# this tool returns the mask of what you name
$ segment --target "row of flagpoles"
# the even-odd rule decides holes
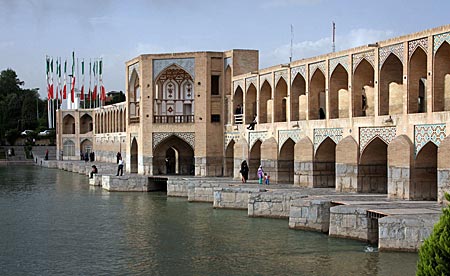
[[[72,73],[67,76],[67,58],[64,62],[64,66],[63,85],[62,82],[62,61],[60,57],[55,59],[52,57],[46,56],[46,73],[47,89],[48,111],[48,118],[49,128],[54,128],[56,117],[54,112],[65,104],[68,109],[73,109],[81,107],[81,101],[83,104],[83,108],[94,108],[103,106],[106,100],[106,92],[103,83],[103,62],[101,58],[97,58],[93,60],[89,59],[89,85],[88,92],[85,94],[85,63],[84,59],[81,59],[81,82],[76,82],[80,67],[78,59],[75,59],[75,53],[72,51]],[[67,77],[69,77],[69,84],[70,100],[67,95]],[[57,80],[55,88],[54,81],[54,74]],[[56,70],[54,73],[54,61],[56,61]],[[77,91],[79,91],[80,97],[76,97]],[[77,69],[77,74],[75,71],[75,66]],[[93,81],[94,86],[91,91]],[[97,93],[98,86],[100,91]],[[79,89],[76,88],[78,84]]]

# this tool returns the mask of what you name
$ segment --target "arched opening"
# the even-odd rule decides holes
[[[180,138],[174,135],[172,135],[161,142],[157,146],[154,151],[153,158],[153,175],[163,174],[167,174],[168,170],[172,174],[193,175],[195,171],[194,162],[194,150],[187,142]]]
[[[402,110],[403,104],[398,105],[394,105],[394,102],[390,102],[395,96],[397,102],[402,102],[403,95],[402,91],[393,91],[394,87],[389,86],[391,83],[402,84],[404,79],[402,78],[403,72],[403,67],[402,63],[397,56],[391,53],[387,58],[381,68],[380,72],[379,97],[379,115],[397,114],[401,114]],[[400,87],[394,89],[401,89]]]
[[[281,148],[278,160],[278,166],[277,171],[278,171],[277,175],[278,175],[277,183],[285,183],[294,184],[294,150],[295,144],[293,140],[289,138],[283,145]]]
[[[380,139],[381,138],[376,137],[367,145],[362,154],[360,160],[358,167],[358,181],[357,188],[358,192],[365,193],[376,193],[387,194],[387,144]]]
[[[247,93],[245,99],[245,123],[248,124],[252,122],[255,114],[257,114],[257,94],[256,87],[252,84],[251,83],[247,91]]]
[[[234,140],[231,140],[228,145],[225,151],[225,162],[224,176],[233,176],[234,166],[234,147],[235,143]]]
[[[272,121],[271,118],[272,113],[270,109],[269,108],[268,101],[271,99],[272,89],[270,85],[266,80],[261,86],[259,102],[259,110],[258,115],[259,123],[269,123]]]
[[[356,117],[370,115],[375,115],[368,112],[368,108],[369,109],[373,110],[374,82],[374,70],[371,64],[367,60],[363,59],[359,64],[355,70],[353,75],[352,94],[353,116]]]
[[[73,141],[71,140],[66,140],[63,144],[63,156],[75,156],[75,145]]]
[[[234,123],[237,124],[242,124],[243,122],[243,115],[240,110],[243,110],[243,91],[241,87],[239,86],[238,86],[235,91],[233,98],[234,108]]]
[[[155,81],[155,92],[153,95],[153,105],[154,109],[153,114],[153,123],[194,123],[194,101],[195,97],[194,88],[194,84],[192,76],[186,71],[177,65],[173,64],[164,69],[157,77]]]
[[[348,90],[348,74],[344,67],[340,64],[338,64],[331,75],[329,87],[329,114],[330,118],[339,118],[339,90],[343,89]]]
[[[309,119],[313,120],[318,119],[325,119],[326,114],[325,99],[325,77],[321,70],[317,69],[314,73],[312,77],[310,82],[309,95]]]
[[[80,134],[85,134],[92,131],[93,129],[92,117],[90,115],[86,114],[84,114],[80,119]]]
[[[300,101],[299,97],[302,95],[306,95],[306,84],[305,80],[301,74],[297,74],[292,83],[290,95],[290,102],[291,106],[290,110],[291,116],[291,121],[296,121],[300,120],[299,111],[300,113]],[[306,109],[306,106],[302,108]],[[307,110],[303,110],[304,113]]]
[[[249,179],[258,179],[257,175],[257,171],[260,164],[261,166],[261,144],[262,144],[260,140],[257,140],[253,146],[252,147],[249,154]]]
[[[275,89],[274,104],[274,121],[277,122],[286,122],[286,107],[287,89],[287,85],[286,81],[282,78],[280,78],[277,84]]]
[[[229,66],[228,65],[225,71],[225,95],[231,95],[231,67]]]
[[[130,115],[129,113],[130,118],[139,117],[139,112],[140,90],[140,82],[139,77],[136,70],[133,70],[128,86],[128,97],[129,107]]]
[[[177,163],[179,154],[175,148],[171,147],[166,150],[165,161],[165,170],[166,168],[165,174],[178,174],[178,170]]]
[[[411,177],[410,198],[414,200],[437,200],[437,147],[433,142],[428,142],[420,151],[416,157],[414,164],[414,166],[411,171]]]
[[[80,145],[80,151],[83,153],[87,153],[89,155],[91,153],[92,149],[92,141],[91,141],[87,139],[85,139]]]
[[[326,188],[335,187],[335,183],[336,151],[336,145],[332,139],[328,137],[321,144],[317,149],[314,160],[313,167],[313,187],[317,187]]]
[[[136,140],[136,138],[133,138],[130,151],[130,173],[138,173],[138,144]]]
[[[426,104],[425,87],[427,75],[427,55],[421,47],[417,47],[410,59],[409,64],[408,91],[408,113],[419,113],[426,112]]]
[[[450,56],[450,46],[447,42],[443,42],[435,54],[434,59],[434,66],[433,73],[434,77],[433,86],[434,84],[433,93],[433,112],[439,111],[450,110],[450,87],[446,87],[446,78],[449,83],[448,77],[449,78],[448,74],[450,74],[450,61],[448,57]]]
[[[63,120],[63,134],[75,134],[75,120],[73,116],[71,115],[66,115]]]

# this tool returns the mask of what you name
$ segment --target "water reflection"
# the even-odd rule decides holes
[[[364,252],[366,244],[359,242],[328,237],[320,233],[289,230],[286,220],[248,218],[245,211],[212,209],[211,204],[189,203],[184,199],[167,197],[162,193],[110,193],[99,188],[89,187],[87,177],[67,172],[36,167],[21,167],[13,170],[0,168],[0,193],[0,270],[3,275],[41,275],[45,274],[110,275],[124,274],[139,275],[414,275],[417,254],[374,252],[370,253]]]

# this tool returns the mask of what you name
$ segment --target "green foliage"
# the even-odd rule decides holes
[[[19,137],[14,135],[14,130],[20,132],[26,129],[36,130],[41,124],[44,129],[47,123],[45,119],[47,111],[46,101],[39,99],[39,95],[37,89],[22,89],[24,82],[20,80],[15,72],[11,69],[7,69],[0,72],[0,145],[5,144],[5,138],[10,144],[16,143],[12,139]]]
[[[7,131],[5,135],[6,137],[6,139],[10,145],[14,145],[16,140],[20,135],[20,132],[16,129],[11,129]]]
[[[431,276],[436,275],[450,275],[450,205],[443,209],[443,214],[438,222],[434,227],[432,234],[425,240],[419,251],[419,258],[417,275]],[[445,197],[447,201],[450,201],[450,195],[446,193]]]

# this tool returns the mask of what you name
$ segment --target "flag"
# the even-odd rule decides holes
[[[59,84],[60,86],[59,78],[57,81],[55,93],[55,97],[58,102]],[[56,75],[58,79],[59,71],[59,61],[57,57],[56,62]]]
[[[99,70],[100,86],[100,100],[104,102],[106,99],[106,95],[105,88],[103,84],[102,77],[102,60],[100,60],[99,63]]]
[[[93,71],[94,77],[94,85],[92,98],[95,102],[97,98],[97,80],[96,75],[97,63],[98,62],[94,61]]]
[[[54,88],[53,83],[53,59],[51,59],[50,68],[50,82],[48,99],[53,99],[53,92]]]
[[[91,92],[92,94],[91,87],[91,76],[92,66],[91,61],[90,59],[89,66],[89,89],[88,98],[90,102],[90,107],[92,107],[92,100],[91,102],[92,97]]]
[[[82,69],[81,67],[82,73],[82,81],[80,100],[84,100],[84,60],[82,60],[81,65]]]
[[[50,68],[50,61],[49,57],[46,57],[46,74],[47,88],[48,96],[47,94],[47,99],[50,99],[50,82],[49,78]]]
[[[73,50],[72,55],[72,77],[71,94],[71,102],[74,103],[75,99],[75,81],[76,79],[74,71],[75,67],[75,55]]]
[[[67,60],[65,60],[64,71],[64,80],[63,95],[63,99],[66,99],[67,97],[67,85],[66,81],[67,71]]]

